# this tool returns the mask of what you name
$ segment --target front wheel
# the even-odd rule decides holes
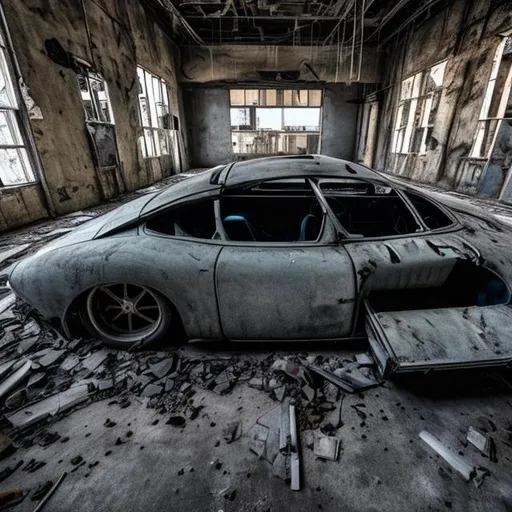
[[[143,286],[124,283],[115,283],[95,287],[88,294],[82,308],[81,314],[83,322],[92,335],[102,340],[106,345],[116,348],[128,349],[140,343],[146,346],[153,344],[160,340],[171,327],[172,319],[172,310],[167,300],[158,293]]]

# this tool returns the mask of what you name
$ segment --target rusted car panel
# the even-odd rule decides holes
[[[458,259],[470,259],[477,262],[480,256],[479,252],[455,234],[449,233],[442,235],[434,235],[416,236],[394,239],[372,240],[348,243],[345,246],[353,262],[357,276],[357,284],[358,292],[365,295],[372,290],[401,289],[431,287],[439,286],[445,281]]]
[[[376,312],[367,304],[372,339],[371,344],[378,360],[389,358],[387,371],[401,372],[423,370],[434,368],[456,368],[504,365],[512,362],[512,332],[509,327],[512,320],[512,309],[506,305],[497,306],[437,309],[387,312],[382,313]],[[382,370],[387,366],[384,362]]]
[[[68,307],[79,295],[97,285],[114,282],[128,282],[153,288],[171,300],[180,315],[187,334],[190,338],[222,338],[216,303],[214,280],[215,262],[221,246],[213,244],[205,244],[156,236],[134,236],[113,237],[89,241],[46,252],[43,257],[35,256],[24,259],[17,267],[9,281],[20,297],[29,302],[46,319],[64,319]],[[48,276],[48,279],[33,279],[37,275]]]
[[[260,340],[338,338],[348,337],[351,331],[356,293],[355,279],[349,257],[343,247],[328,247],[284,248],[265,249],[250,247],[225,247],[220,254],[216,273],[217,293],[223,330],[226,337],[235,340],[260,339]]]

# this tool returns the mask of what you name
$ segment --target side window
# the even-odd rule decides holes
[[[148,221],[146,227],[150,230],[165,235],[205,239],[210,239],[214,236],[216,229],[214,210],[214,199],[208,199],[178,206],[156,216]]]
[[[320,188],[329,206],[340,223],[349,234],[364,237],[381,237],[402,235],[417,232],[419,227],[412,213],[395,190],[390,187],[377,185],[359,180],[321,180]]]
[[[427,199],[412,192],[405,192],[405,193],[415,208],[427,227],[430,229],[437,229],[450,226],[454,223],[447,215],[434,204]]]
[[[322,208],[308,182],[303,179],[277,179],[226,192],[220,199],[220,210],[224,229],[228,239],[235,241],[274,242],[309,242],[318,240],[322,232],[325,219]]]

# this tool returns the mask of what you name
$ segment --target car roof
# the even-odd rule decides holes
[[[264,180],[289,177],[316,177],[357,178],[385,181],[378,173],[362,165],[344,160],[326,156],[310,154],[310,155],[278,156],[237,162],[225,168],[218,177],[218,183],[228,187]]]
[[[389,182],[375,171],[360,164],[321,155],[297,155],[293,156],[279,156],[248,160],[225,165],[221,165],[175,184],[166,188],[150,199],[140,212],[142,217],[157,211],[177,201],[193,195],[217,191],[224,187],[238,186],[271,179],[288,178],[319,177],[368,179],[382,183],[389,184]]]

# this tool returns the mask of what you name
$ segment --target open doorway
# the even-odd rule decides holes
[[[239,159],[275,155],[285,155],[319,153],[320,148],[322,89],[297,89],[291,90],[269,89],[234,89],[230,91],[232,141],[234,155]]]

